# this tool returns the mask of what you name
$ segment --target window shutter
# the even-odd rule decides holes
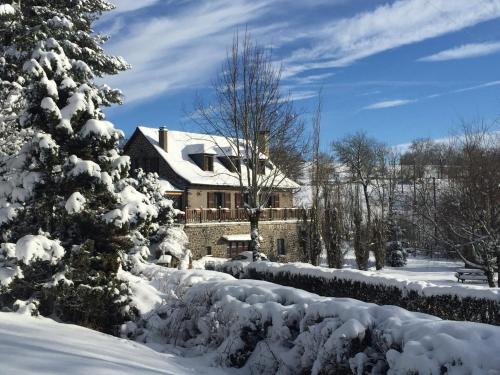
[[[279,193],[275,193],[277,194],[274,194],[274,202],[273,207],[275,208],[279,208],[280,206],[280,197]]]
[[[242,197],[241,193],[235,193],[235,207],[238,206],[238,207],[242,207],[243,205]]]
[[[215,208],[214,195],[214,193],[212,192],[207,192],[207,208]]]
[[[223,207],[226,208],[231,208],[231,193],[224,193],[224,198]]]

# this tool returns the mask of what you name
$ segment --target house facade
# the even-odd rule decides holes
[[[158,173],[166,195],[174,201],[175,207],[184,212],[185,231],[189,238],[191,250],[195,258],[210,255],[220,257],[231,257],[247,249],[250,239],[250,231],[244,207],[246,199],[240,188],[241,161],[232,152],[230,143],[223,137],[202,134],[145,127],[137,128],[124,147],[124,153],[130,156],[132,171],[141,167],[144,171]],[[299,221],[303,213],[302,209],[293,207],[293,198],[295,193],[301,186],[285,177],[278,184],[269,198],[261,217],[260,228],[263,239],[262,250],[270,256],[285,261],[297,259],[299,242],[298,237]],[[264,176],[270,171],[269,155],[264,155],[258,172]]]

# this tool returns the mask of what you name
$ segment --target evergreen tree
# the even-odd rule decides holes
[[[326,251],[328,267],[333,268],[337,268],[339,269],[343,267],[343,255],[341,247],[341,227],[337,208],[332,205],[330,199],[326,199],[326,202],[323,233],[326,240]]]
[[[407,262],[407,255],[406,251],[403,247],[401,242],[402,232],[400,227],[395,220],[394,213],[390,211],[388,220],[389,232],[390,241],[387,242],[386,247],[386,256],[385,260],[387,264],[392,267],[403,267]]]
[[[138,191],[128,176],[129,158],[118,153],[117,145],[123,134],[105,119],[100,107],[120,103],[120,92],[95,83],[95,78],[117,73],[129,67],[122,59],[104,54],[102,46],[106,38],[93,32],[91,25],[102,13],[114,7],[104,0],[26,0],[9,6],[14,10],[2,16],[1,37],[4,55],[0,73],[4,82],[16,83],[22,92],[23,109],[14,123],[31,136],[19,151],[5,160],[0,177],[0,224],[4,243],[0,249],[0,264],[2,291],[0,304],[11,309],[23,299],[44,315],[54,314],[64,321],[77,323],[108,332],[114,331],[118,325],[134,313],[129,307],[129,288],[118,276],[125,253],[134,246],[134,241],[159,213],[149,196]]]

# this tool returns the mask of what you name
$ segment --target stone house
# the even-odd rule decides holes
[[[240,168],[240,162],[232,151],[230,143],[223,137],[202,134],[145,127],[138,127],[124,146],[124,152],[131,157],[132,171],[140,167],[145,171],[158,173],[167,196],[173,200],[175,207],[184,212],[185,231],[188,235],[190,248],[195,258],[210,255],[220,257],[231,257],[247,249],[250,241],[249,226],[243,206],[246,198],[241,192],[239,179],[236,168]],[[297,259],[299,222],[304,210],[293,207],[293,198],[300,185],[285,177],[276,188],[269,199],[262,215],[259,227],[263,238],[262,250],[270,256],[284,261]],[[264,175],[271,172],[267,150],[262,159],[259,173]],[[243,174],[244,169],[237,169]]]

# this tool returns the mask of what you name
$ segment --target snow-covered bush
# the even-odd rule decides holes
[[[407,254],[400,241],[391,241],[386,244],[386,262],[388,266],[395,267],[402,267],[406,265],[407,261]]]
[[[237,274],[243,272],[246,278],[269,281],[282,285],[294,287],[325,296],[354,298],[358,300],[385,305],[396,305],[412,311],[418,311],[434,315],[444,319],[453,320],[463,320],[500,325],[500,289],[479,289],[468,288],[461,285],[448,286],[434,284],[430,282],[404,280],[378,274],[376,272],[347,269],[330,269],[302,263],[290,263],[284,264],[269,262],[252,263],[241,264]],[[220,270],[230,273],[234,268],[221,266]]]
[[[500,347],[500,328],[483,324],[444,321],[432,316],[412,312],[393,306],[380,306],[349,299],[326,298],[300,290],[256,280],[236,280],[213,271],[196,271],[192,272],[168,270],[155,280],[162,282],[164,287],[159,289],[167,296],[164,304],[159,304],[137,324],[124,326],[122,332],[140,341],[159,344],[168,343],[183,347],[190,356],[210,353],[215,365],[226,367],[243,367],[250,374],[328,374],[332,373],[355,374],[409,374],[422,373],[439,375],[445,373],[476,374],[494,374],[500,367],[500,360],[497,354]],[[159,268],[148,266],[141,275],[154,281]]]
[[[392,215],[389,221],[389,234],[390,240],[386,244],[386,255],[385,260],[387,264],[392,267],[403,267],[407,262],[407,253],[403,246],[401,241],[402,237],[402,232],[401,228],[395,221]]]

